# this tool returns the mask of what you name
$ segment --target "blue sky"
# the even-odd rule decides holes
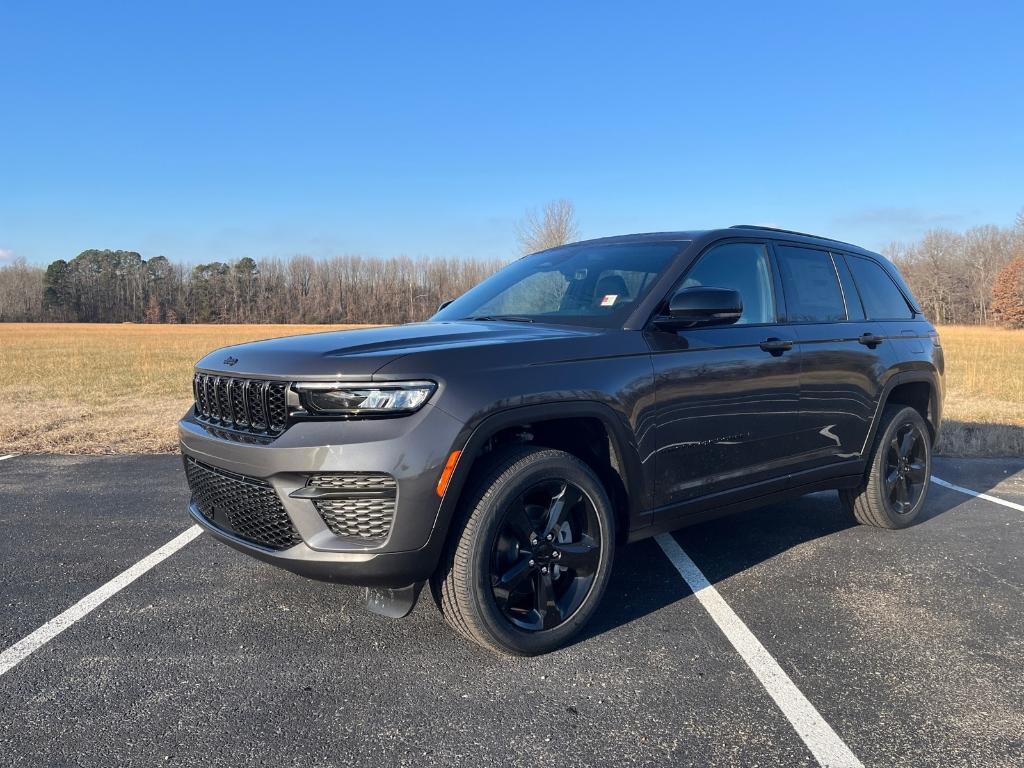
[[[1024,15],[1023,3],[444,3],[5,3],[0,4],[0,256],[43,263],[91,248],[118,248],[191,261],[293,254],[512,256],[516,251],[515,223],[526,209],[563,196],[576,202],[583,236],[758,222],[808,230],[877,248],[937,226],[961,229],[980,223],[1010,224],[1024,204]]]

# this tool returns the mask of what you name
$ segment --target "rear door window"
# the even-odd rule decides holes
[[[776,251],[786,299],[787,317],[790,322],[832,322],[845,321],[847,317],[844,299],[831,255],[827,252],[809,248],[777,244]]]
[[[856,256],[849,256],[847,262],[854,277],[867,317],[874,320],[899,319],[909,319],[913,317],[913,312],[900,290],[881,266],[869,259]]]

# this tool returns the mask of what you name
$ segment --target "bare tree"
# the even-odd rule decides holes
[[[534,210],[528,211],[516,229],[523,253],[531,253],[566,244],[579,238],[579,229],[574,204],[565,198],[547,203],[539,213]]]
[[[892,243],[884,252],[896,263],[930,319],[939,324],[954,323],[984,324],[991,322],[992,285],[998,272],[1013,259],[1016,248],[1015,241],[1024,240],[1012,230],[993,226],[979,226],[962,233],[939,229],[928,231],[919,241],[908,244]]]
[[[23,258],[18,258],[12,264],[0,265],[0,322],[13,321],[33,321],[39,319],[43,313],[44,270],[40,267],[28,265]]]

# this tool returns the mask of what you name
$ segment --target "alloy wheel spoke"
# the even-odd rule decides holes
[[[897,483],[895,488],[896,494],[896,501],[900,506],[900,512],[904,506],[907,504],[908,498],[906,482],[901,478],[899,482]]]
[[[885,486],[887,494],[891,497],[896,485],[900,478],[898,468],[894,468],[890,470],[885,479]]]
[[[910,468],[908,474],[908,478],[912,480],[915,484],[923,483],[926,479],[926,469],[925,462],[921,461],[915,461],[910,464]]]
[[[562,613],[556,601],[551,573],[539,572],[536,575],[535,608],[542,627],[546,629],[556,626],[562,622]]]
[[[503,604],[507,604],[511,594],[524,584],[534,570],[529,556],[525,555],[498,577],[493,587],[495,597]]]
[[[575,571],[577,575],[587,575],[597,570],[600,554],[600,548],[588,537],[584,537],[582,541],[563,544],[558,544],[554,547],[559,554],[556,565]]]
[[[901,440],[899,447],[899,455],[905,459],[910,457],[915,443],[917,439],[917,433],[914,428],[910,428]]]
[[[543,532],[546,535],[552,532],[557,525],[563,513],[565,506],[565,497],[568,492],[569,487],[566,483],[552,499],[547,511],[547,515]]]
[[[529,516],[524,506],[520,504],[510,512],[505,522],[506,526],[523,547],[527,547],[531,546],[531,539],[535,538],[534,525]]]
[[[898,464],[899,459],[901,455],[900,450],[900,444],[897,436],[895,434],[891,440],[889,446],[890,449]]]
[[[546,521],[543,533],[547,536],[553,536],[567,514],[582,498],[581,492],[567,482],[558,493],[554,496],[548,509]]]

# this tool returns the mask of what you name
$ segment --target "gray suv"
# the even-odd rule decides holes
[[[265,340],[218,350],[198,362],[193,380],[195,403],[179,424],[193,518],[215,538],[259,559],[316,579],[366,586],[370,609],[391,616],[406,615],[427,583],[445,619],[463,635],[499,652],[534,655],[563,645],[595,613],[605,588],[617,546],[707,518],[825,489],[838,489],[843,504],[859,522],[890,528],[906,527],[921,513],[930,477],[931,452],[941,420],[943,357],[938,335],[889,261],[853,245],[788,231],[742,226],[729,229],[622,236],[573,244],[522,258],[442,308],[427,323]]]

